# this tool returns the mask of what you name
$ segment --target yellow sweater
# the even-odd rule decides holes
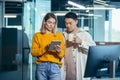
[[[32,56],[36,57],[37,59],[36,60],[36,64],[40,64],[40,62],[52,62],[57,63],[61,68],[62,63],[61,62],[61,58],[63,58],[65,54],[65,47],[64,38],[62,34],[63,33],[57,32],[57,33],[56,37],[53,33],[46,34],[42,34],[39,32],[38,32],[34,34],[32,41],[32,47],[31,52]],[[57,53],[59,52],[53,51],[47,51],[46,46],[51,43],[52,40],[61,40],[61,45],[60,45],[62,49],[61,52]]]

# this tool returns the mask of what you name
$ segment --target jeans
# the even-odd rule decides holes
[[[39,64],[36,66],[36,80],[61,80],[61,75],[60,77],[61,72],[60,74],[60,69],[58,65],[59,64],[48,62],[43,62]]]

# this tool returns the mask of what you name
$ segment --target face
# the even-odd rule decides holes
[[[47,31],[48,32],[52,32],[55,27],[56,22],[54,18],[49,18],[45,23],[45,27]]]
[[[77,26],[78,21],[71,18],[65,18],[65,25],[68,32],[73,32],[74,30]]]

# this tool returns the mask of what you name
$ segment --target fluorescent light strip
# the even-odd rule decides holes
[[[7,14],[3,16],[6,18],[14,18],[18,17],[14,14]]]
[[[85,14],[81,13],[76,14],[78,15],[89,16],[100,17],[102,17],[102,15],[98,15],[92,14],[87,14],[83,13]]]
[[[109,5],[105,2],[107,1],[98,0],[94,0],[94,4],[95,3],[102,5],[108,6]]]
[[[53,12],[56,16],[63,16],[68,12],[66,11],[57,11]],[[78,13],[75,14],[79,15],[88,16],[92,16],[101,17],[101,15],[88,14]]]
[[[53,11],[53,13],[57,16],[63,16],[70,11]]]
[[[112,10],[116,8],[112,8],[100,7],[93,7],[83,8],[85,9],[81,8],[76,8],[72,7],[68,7],[65,9],[72,10]]]
[[[98,0],[94,0],[94,2],[103,3],[104,3],[105,5],[106,1]]]
[[[71,1],[68,1],[68,4],[72,5],[79,8],[85,9],[85,6],[75,3]]]
[[[56,16],[63,16],[67,13],[55,13]]]
[[[64,16],[66,13],[67,12],[52,12],[57,16]],[[42,16],[45,16],[45,14],[42,14]]]

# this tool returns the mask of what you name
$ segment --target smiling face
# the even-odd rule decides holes
[[[65,24],[67,31],[68,32],[72,32],[76,29],[78,21],[71,18],[65,18]]]
[[[52,32],[55,27],[56,21],[55,19],[51,17],[52,18],[50,18],[46,21],[44,22],[45,28],[47,33]]]

